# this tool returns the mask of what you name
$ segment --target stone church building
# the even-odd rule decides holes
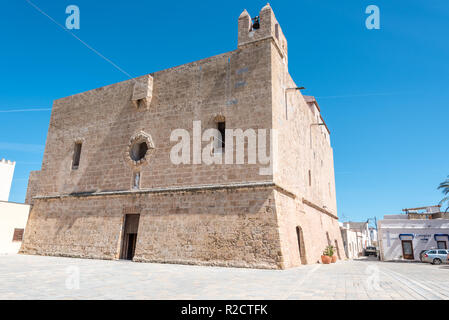
[[[254,19],[244,10],[238,20],[238,45],[236,50],[183,65],[63,98],[54,101],[41,170],[30,174],[26,203],[32,205],[20,253],[102,259],[130,259],[134,261],[280,269],[318,262],[325,247],[330,244],[336,246],[338,258],[345,258],[337,214],[333,156],[329,131],[321,115],[317,101],[312,96],[304,96],[289,74],[287,42],[270,6],[266,5]],[[203,156],[207,153],[207,140],[195,136],[195,123],[200,123],[203,131],[212,127],[225,135],[210,151],[215,157],[233,155],[237,150],[229,150],[233,137],[226,136],[229,129],[240,129],[246,133],[244,163],[205,163],[195,158],[195,150],[201,148]],[[250,161],[250,130],[267,129],[267,152],[272,157],[272,164]],[[177,141],[171,138],[177,128],[191,134],[193,154],[180,163],[170,158]]]

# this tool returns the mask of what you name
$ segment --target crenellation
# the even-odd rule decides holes
[[[269,39],[275,44],[275,47],[282,58],[284,63],[288,66],[288,54],[287,41],[270,5],[268,4],[262,8],[258,16],[252,18],[246,10],[243,11],[239,18],[238,25],[238,48],[243,48],[249,44],[254,44],[254,43]],[[259,18],[259,27],[255,28],[252,20],[258,18]]]
[[[13,177],[16,163],[15,161],[8,160],[4,158],[3,157],[0,161],[0,201],[8,201]]]
[[[0,161],[0,163],[6,165],[15,166],[16,162],[15,161],[7,160],[4,158],[3,157]]]

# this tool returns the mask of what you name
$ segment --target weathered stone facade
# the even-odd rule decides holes
[[[333,158],[329,133],[321,117],[318,105],[313,98],[304,96],[297,90],[285,90],[296,86],[288,72],[287,42],[269,4],[260,11],[260,28],[255,29],[245,9],[238,20],[238,49],[234,51],[57,100],[54,102],[41,171],[31,173],[26,202],[32,205],[21,253],[109,259],[122,258],[126,215],[139,214],[139,219],[133,261],[141,261],[267,268],[286,268],[308,263],[316,263],[326,245],[336,243],[343,259],[344,251],[337,220]],[[216,127],[218,121],[226,123],[226,129],[274,129],[277,137],[272,149],[273,169],[267,174],[260,174],[260,168],[267,168],[267,164],[249,163],[247,153],[244,164],[173,163],[169,155],[175,143],[169,139],[174,129],[182,128],[194,135],[194,121],[201,121],[202,130]],[[74,156],[74,144],[81,144],[79,164]],[[144,143],[144,150],[137,148],[139,143]],[[203,140],[201,148],[208,144]]]

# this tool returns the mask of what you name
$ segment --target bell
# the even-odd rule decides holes
[[[257,16],[252,19],[254,21],[252,27],[254,29],[259,29],[260,27],[260,20],[259,16]]]

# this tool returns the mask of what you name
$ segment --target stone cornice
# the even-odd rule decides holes
[[[302,198],[302,203],[303,203],[308,206],[313,208],[323,213],[324,213],[334,219],[338,220],[338,217],[329,211],[319,206],[304,198]]]
[[[263,181],[259,182],[250,182],[240,183],[218,184],[198,185],[184,186],[176,186],[156,188],[147,188],[143,189],[103,191],[71,193],[69,194],[47,195],[49,196],[39,195],[32,198],[35,199],[57,199],[71,197],[95,197],[102,196],[125,195],[131,195],[155,193],[193,192],[197,191],[218,190],[234,189],[249,188],[257,188],[272,187],[276,190],[293,198],[297,197],[293,193],[285,189],[271,181]]]

